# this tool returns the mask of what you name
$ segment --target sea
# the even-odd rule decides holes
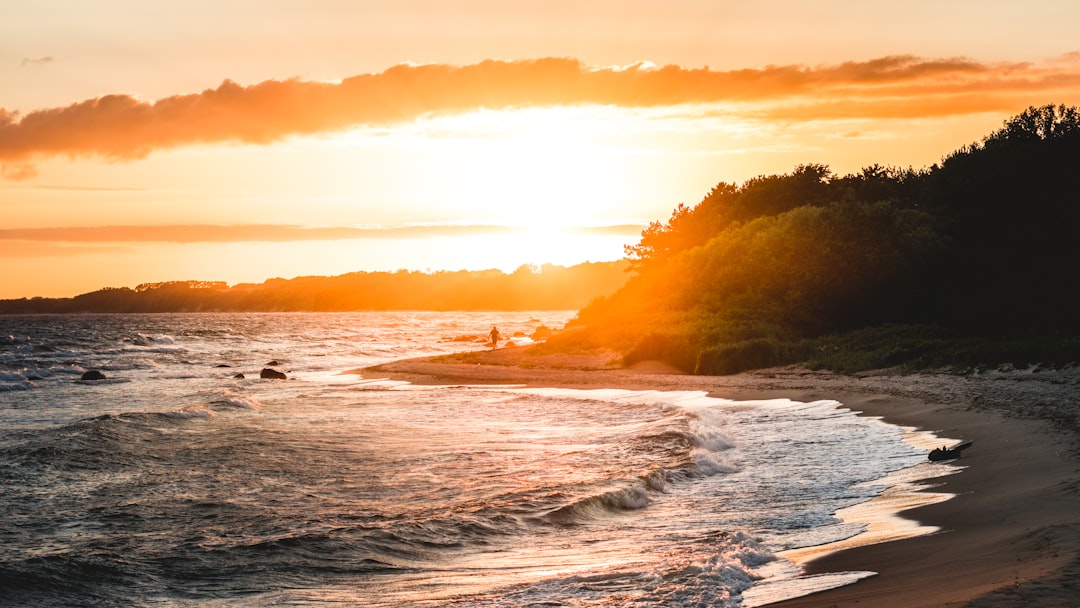
[[[230,313],[0,316],[0,606],[362,606],[367,607],[754,606],[871,576],[872,571],[805,577],[785,552],[857,537],[867,526],[837,513],[876,499],[927,460],[907,429],[862,416],[836,401],[735,401],[697,391],[578,390],[466,385],[422,386],[350,371],[391,360],[481,349],[493,324],[514,344],[529,344],[538,327],[561,328],[574,312],[511,312]],[[287,379],[261,379],[264,367],[283,372]],[[90,369],[102,372],[104,380],[81,380]]]

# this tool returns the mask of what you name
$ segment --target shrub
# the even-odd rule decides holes
[[[700,349],[696,342],[688,334],[670,333],[649,333],[642,337],[637,342],[623,357],[623,363],[628,366],[639,362],[655,360],[665,362],[685,372],[694,373]]]
[[[802,342],[786,342],[773,338],[757,338],[701,350],[694,373],[708,375],[728,375],[750,370],[778,366],[798,362],[805,357],[805,348]]]

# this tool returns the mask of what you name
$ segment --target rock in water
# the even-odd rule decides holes
[[[85,381],[102,380],[106,379],[106,376],[101,372],[97,370],[90,370],[81,375],[80,379]]]
[[[263,368],[260,373],[260,378],[277,379],[285,379],[287,378],[286,374],[270,368]]]

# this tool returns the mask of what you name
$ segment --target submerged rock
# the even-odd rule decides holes
[[[260,373],[260,378],[275,379],[287,379],[286,374],[270,368],[263,368]]]
[[[80,380],[86,381],[101,380],[106,379],[106,376],[101,372],[97,370],[89,370],[81,375]]]

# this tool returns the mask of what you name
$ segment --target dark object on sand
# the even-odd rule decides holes
[[[267,368],[263,368],[260,373],[260,378],[277,379],[285,379],[287,378],[286,374],[273,369]]]
[[[961,458],[961,452],[972,445],[973,441],[967,441],[949,448],[935,448],[930,452],[928,457],[930,461],[940,461]]]
[[[89,370],[81,375],[80,380],[87,381],[103,380],[107,378],[103,373],[97,370]]]

